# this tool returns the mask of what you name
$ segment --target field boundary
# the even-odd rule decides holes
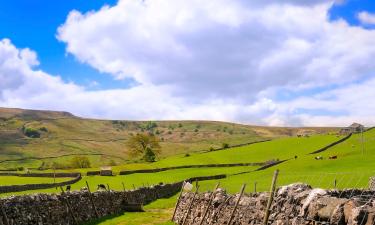
[[[192,165],[187,165],[181,166],[169,167],[150,169],[134,170],[124,171],[120,171],[119,175],[128,175],[138,173],[155,173],[165,171],[178,169],[193,168],[202,168],[209,167],[207,168],[214,167],[231,167],[250,166],[264,166],[270,164],[269,162],[263,162],[259,163],[243,163],[223,164],[212,164]],[[98,172],[96,171],[91,171],[87,172],[87,175],[94,175]]]
[[[232,145],[227,148],[221,147],[222,148],[218,148],[211,150],[201,150],[196,152],[201,152],[198,154],[203,154],[212,152],[216,151],[227,150],[231,148],[235,148],[239,147],[246,146],[259,143],[265,142],[272,141],[272,139],[266,139],[264,140],[256,141],[245,143],[240,144]]]
[[[156,200],[163,198],[168,198],[173,196],[181,190],[185,181],[192,182],[197,180],[199,181],[225,178],[226,174],[191,178],[182,181],[175,182],[168,184],[164,184],[147,187],[142,187],[137,189],[125,191],[102,191],[90,192],[90,190],[80,191],[64,192],[60,194],[34,194],[19,196],[14,196],[1,199],[0,204],[2,215],[6,216],[6,221],[11,222],[7,224],[33,224],[37,221],[41,221],[44,225],[65,224],[82,224],[85,222],[94,221],[106,216],[113,215],[133,210],[135,206],[141,209],[144,204],[148,204]]]
[[[322,148],[317,150],[310,153],[307,154],[309,155],[315,154],[328,150],[330,148],[343,142],[350,138],[352,135],[352,133],[350,133],[350,134],[341,139],[326,146]]]
[[[81,173],[77,173],[75,178],[71,179],[71,180],[55,183],[46,183],[32,184],[18,185],[0,186],[0,194],[8,193],[13,192],[27,191],[32,190],[45,189],[57,187],[74,184],[82,179]],[[28,174],[22,174],[23,175],[19,177],[33,177],[31,176],[23,176]],[[65,177],[60,174],[59,178],[60,177]],[[9,176],[11,175],[7,175],[5,176]],[[16,176],[18,175],[14,175],[12,176]],[[22,175],[21,174],[17,174],[20,175]],[[51,176],[46,176],[49,177]]]

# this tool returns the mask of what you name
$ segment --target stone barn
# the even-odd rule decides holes
[[[340,134],[342,134],[346,135],[352,133],[358,133],[364,130],[364,126],[358,123],[353,123],[353,124],[348,127],[344,128],[343,128],[340,130]]]
[[[110,167],[101,167],[100,174],[102,176],[113,176],[112,168]]]

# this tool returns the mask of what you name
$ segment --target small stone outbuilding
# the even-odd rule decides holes
[[[113,176],[112,168],[110,167],[102,167],[100,171],[100,175],[103,176]]]

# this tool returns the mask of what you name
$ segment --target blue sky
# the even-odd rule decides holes
[[[50,1],[44,0],[15,0],[2,2],[0,10],[0,106],[71,111],[78,116],[114,119],[194,119],[223,120],[254,124],[299,126],[304,125],[345,125],[354,121],[373,124],[375,119],[372,113],[375,109],[367,103],[375,97],[373,86],[375,79],[375,2],[370,0],[351,0],[332,2],[335,0],[284,0],[227,0],[215,1],[183,0],[81,0]]]
[[[60,75],[65,81],[72,81],[78,84],[86,86],[90,89],[124,88],[129,86],[129,80],[119,81],[113,79],[107,75],[99,72],[88,65],[80,62],[71,55],[65,53],[65,44],[60,42],[56,38],[57,28],[64,23],[69,12],[74,9],[80,11],[85,12],[93,10],[98,10],[105,5],[114,5],[118,0],[68,0],[60,1],[38,0],[13,0],[11,1],[2,1],[0,11],[0,38],[9,38],[17,46],[21,48],[27,47],[37,52],[40,63],[39,68],[53,75]],[[100,86],[90,86],[93,81],[99,82]]]

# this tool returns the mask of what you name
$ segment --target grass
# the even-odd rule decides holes
[[[45,183],[54,183],[54,179],[53,178],[49,178],[31,177],[27,177],[9,176],[0,176],[0,182],[1,186],[14,185],[32,184]],[[72,179],[73,178],[56,178],[56,182],[60,182],[65,181]]]
[[[0,108],[0,152],[1,150],[0,161],[8,159],[17,159],[31,157],[42,157],[59,156],[69,154],[104,154],[100,156],[90,156],[93,166],[98,167],[109,164],[113,161],[118,164],[125,164],[129,158],[125,144],[129,136],[141,132],[154,132],[161,140],[162,151],[161,158],[203,150],[207,150],[211,147],[218,148],[224,143],[231,145],[251,142],[273,138],[290,136],[304,130],[314,133],[321,133],[337,130],[336,128],[277,128],[261,127],[214,121],[153,121],[157,126],[149,129],[149,121],[119,121],[87,119],[76,117],[70,114],[62,112],[41,111]],[[14,168],[18,167],[37,168],[43,163],[48,164],[55,162],[66,162],[70,157],[62,157],[58,159],[26,160],[0,163],[0,168]],[[23,127],[39,130],[41,134],[41,138],[28,138],[22,132]]]

